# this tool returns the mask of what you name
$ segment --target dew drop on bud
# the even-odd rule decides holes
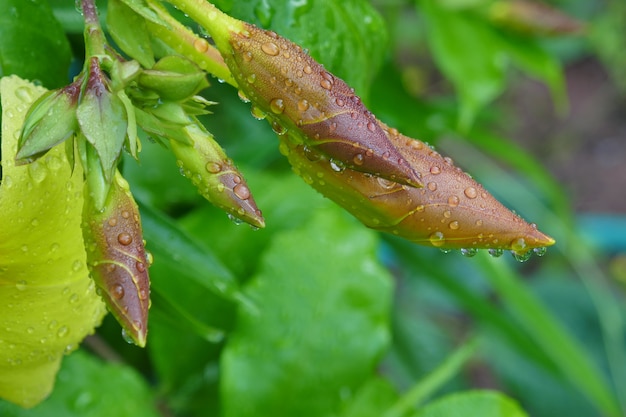
[[[143,262],[139,261],[137,261],[136,264],[136,269],[141,273],[145,272],[146,268],[145,264]]]
[[[473,187],[469,187],[464,190],[464,192],[465,196],[470,199],[474,199],[476,198],[478,194],[477,190]]]
[[[432,166],[430,169],[430,173],[434,175],[436,175],[440,174],[441,171],[439,167],[437,166]]]
[[[271,42],[266,42],[261,46],[261,50],[266,54],[270,56],[277,56],[279,53],[279,48],[275,43]]]
[[[303,100],[299,100],[297,104],[297,107],[300,112],[304,112],[304,111],[308,110],[309,106],[310,106],[308,101],[305,99],[301,99]]]
[[[116,299],[119,300],[123,298],[125,294],[124,288],[119,284],[113,284],[109,289],[110,294]]]
[[[433,191],[433,192],[437,190],[437,184],[434,182],[430,182],[427,184],[427,188],[431,191]]]
[[[521,252],[511,251],[511,253],[515,260],[519,262],[525,262],[529,260],[532,254],[532,251]]]
[[[215,174],[219,173],[222,169],[221,165],[219,163],[215,162],[208,162],[205,167],[205,168],[208,173]]]
[[[238,184],[234,187],[233,191],[236,196],[240,199],[243,200],[247,200],[250,196],[250,191],[248,187],[246,185],[242,184]]]
[[[547,251],[547,247],[539,247],[533,249],[533,253],[539,257],[541,257],[545,255]]]
[[[134,340],[129,336],[125,329],[122,329],[122,332],[121,332],[123,340],[127,342],[129,344],[135,344]]]
[[[431,244],[436,247],[440,247],[444,245],[445,243],[445,237],[443,233],[439,231],[437,231],[430,235],[429,238]]]
[[[353,161],[355,165],[359,165],[359,166],[363,164],[364,160],[364,155],[359,153],[354,156]]]
[[[495,258],[502,256],[504,252],[502,249],[496,249],[492,248],[488,250],[489,255]]]
[[[125,232],[123,232],[119,234],[117,238],[118,242],[123,245],[126,246],[130,245],[132,242],[132,238],[130,234]]]
[[[274,114],[280,114],[284,112],[285,108],[285,104],[283,100],[284,99],[277,98],[270,100],[270,108]]]

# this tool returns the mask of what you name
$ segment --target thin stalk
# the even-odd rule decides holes
[[[477,347],[477,343],[476,339],[471,339],[454,352],[438,367],[415,385],[396,402],[391,408],[387,410],[383,417],[402,417],[421,403],[455,375],[459,372],[460,368],[468,361],[475,352]]]
[[[105,37],[99,22],[95,0],[81,0],[81,5],[84,22],[85,24],[84,35],[86,54],[85,62],[89,61],[89,57],[105,55],[105,48],[106,42]]]
[[[167,28],[147,20],[146,21],[147,26],[152,35],[159,39],[177,52],[191,59],[195,62],[203,69],[223,81],[237,88],[237,84],[225,63],[217,48],[207,42],[207,40],[197,35],[173,17],[158,1],[152,0],[148,0],[147,3],[161,19],[171,27]]]

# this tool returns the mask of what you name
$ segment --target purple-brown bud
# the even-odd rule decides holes
[[[349,169],[339,169],[326,157],[302,145],[297,145],[288,139],[282,140],[281,149],[288,157],[296,172],[304,178],[306,182],[350,212],[368,227],[393,234],[414,242],[444,249],[508,249],[521,257],[532,249],[554,245],[554,240],[537,230],[536,226],[528,223],[502,205],[478,183],[452,163],[451,159],[443,157],[423,142],[409,138],[379,122],[388,139],[397,146],[403,156],[424,181],[425,187],[418,189]]]
[[[360,99],[347,84],[327,71],[299,46],[273,32],[262,30],[253,25],[243,23],[245,30],[231,33],[230,43],[233,53],[225,58],[243,94],[276,125],[283,131],[289,131],[293,141],[315,148],[337,162],[354,170],[371,174],[415,187],[422,187],[422,181],[394,145],[390,142],[372,114],[363,104]]]
[[[108,199],[103,211],[97,211],[89,198],[85,200],[83,232],[87,254],[87,264],[100,294],[128,337],[137,345],[143,347],[146,342],[148,314],[150,299],[148,268],[149,264],[144,245],[138,208],[125,181],[117,171],[109,192]]]

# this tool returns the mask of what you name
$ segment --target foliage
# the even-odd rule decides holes
[[[250,105],[238,99],[233,76],[212,57],[205,29],[179,11],[152,0],[113,0],[97,2],[108,39],[144,68],[110,64],[111,80],[86,67],[105,95],[81,96],[79,103],[61,98],[59,106],[83,108],[58,132],[59,138],[83,128],[87,140],[76,139],[77,151],[59,143],[30,128],[33,163],[16,167],[13,158],[27,107],[45,90],[12,77],[3,78],[2,102],[3,152],[1,193],[0,310],[6,327],[0,331],[0,416],[308,415],[313,416],[465,416],[469,408],[481,416],[623,415],[626,408],[626,355],[622,293],[614,291],[600,263],[607,254],[623,251],[624,222],[619,218],[591,224],[596,248],[585,239],[563,189],[535,159],[502,134],[508,110],[498,101],[520,78],[514,67],[546,84],[561,112],[567,108],[559,36],[566,36],[580,54],[599,53],[619,78],[621,61],[611,54],[623,40],[612,28],[616,16],[601,8],[585,25],[552,8],[525,1],[483,0],[420,0],[415,2],[223,0],[214,3],[232,17],[273,30],[301,45],[326,68],[354,87],[366,104],[380,119],[450,155],[497,197],[556,238],[555,249],[522,265],[510,257],[492,257],[485,251],[444,252],[369,230],[295,176],[280,153],[273,127],[250,116]],[[87,265],[104,265],[84,251],[79,221],[68,225],[62,219],[79,219],[83,200],[94,201],[90,217],[111,206],[109,186],[117,167],[129,183],[139,207],[146,245],[145,264],[153,257],[149,330],[145,350],[125,343],[111,314],[79,350],[63,359],[54,390],[44,402],[60,359],[98,324],[104,309],[87,275]],[[0,7],[0,75],[16,74],[53,90],[69,83],[70,49],[75,61],[104,52],[82,37],[83,27],[73,2],[6,0]],[[198,154],[217,164],[229,155],[229,176],[209,179],[231,191],[230,198],[220,199],[197,186]],[[243,175],[255,197],[242,215],[232,204]],[[117,95],[116,85],[145,70],[137,81],[144,89]],[[24,277],[44,276],[47,282],[27,289],[13,283],[16,271]],[[35,381],[48,380],[48,386],[27,389],[28,396],[10,384],[20,379]],[[52,357],[47,379],[24,365]],[[26,294],[36,307],[15,314],[11,301]],[[200,130],[189,130],[182,113],[202,122]],[[259,229],[235,224],[221,210],[256,225]],[[19,330],[42,337],[55,340],[54,344],[19,336]],[[436,93],[425,91],[431,79],[445,79]],[[161,110],[148,90],[157,92],[170,106]],[[216,75],[207,89],[200,68]],[[103,148],[103,132],[117,137]],[[20,103],[20,85],[29,92],[28,100]],[[173,25],[184,22],[178,30],[163,30],[163,23]],[[575,12],[576,0],[558,2]],[[160,60],[180,53],[190,60]],[[81,189],[84,165],[88,179],[84,194]],[[61,330],[67,321],[71,342]],[[99,124],[85,127],[85,120],[99,120]],[[141,109],[132,120],[130,106]],[[12,352],[37,352],[26,357]],[[623,10],[617,0],[611,10]],[[73,206],[73,216],[62,211]]]

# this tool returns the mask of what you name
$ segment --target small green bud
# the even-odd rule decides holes
[[[198,189],[201,195],[213,204],[234,217],[242,220],[255,227],[262,228],[266,225],[264,220],[241,173],[237,170],[232,161],[226,155],[224,151],[208,132],[202,129],[197,125],[189,125],[185,129],[192,140],[191,146],[170,139],[170,146],[177,159],[182,174],[189,178]]]
[[[150,290],[149,289],[148,262],[144,245],[138,208],[133,198],[128,185],[119,172],[116,171],[104,209],[99,211],[90,199],[86,199],[83,212],[83,233],[87,255],[87,262],[91,275],[108,307],[131,340],[140,347],[145,346],[146,340]]]
[[[43,155],[54,146],[66,140],[77,130],[78,126],[75,113],[82,84],[82,78],[65,87],[48,92],[39,98],[31,107],[27,115],[18,143],[18,151],[15,159],[18,164],[29,163]]]
[[[178,101],[184,101],[192,97],[202,90],[209,86],[205,73],[196,65],[191,61],[185,58],[178,56],[167,56],[158,61],[150,70],[144,70],[139,77],[138,82],[140,87],[155,91],[163,100]]]

